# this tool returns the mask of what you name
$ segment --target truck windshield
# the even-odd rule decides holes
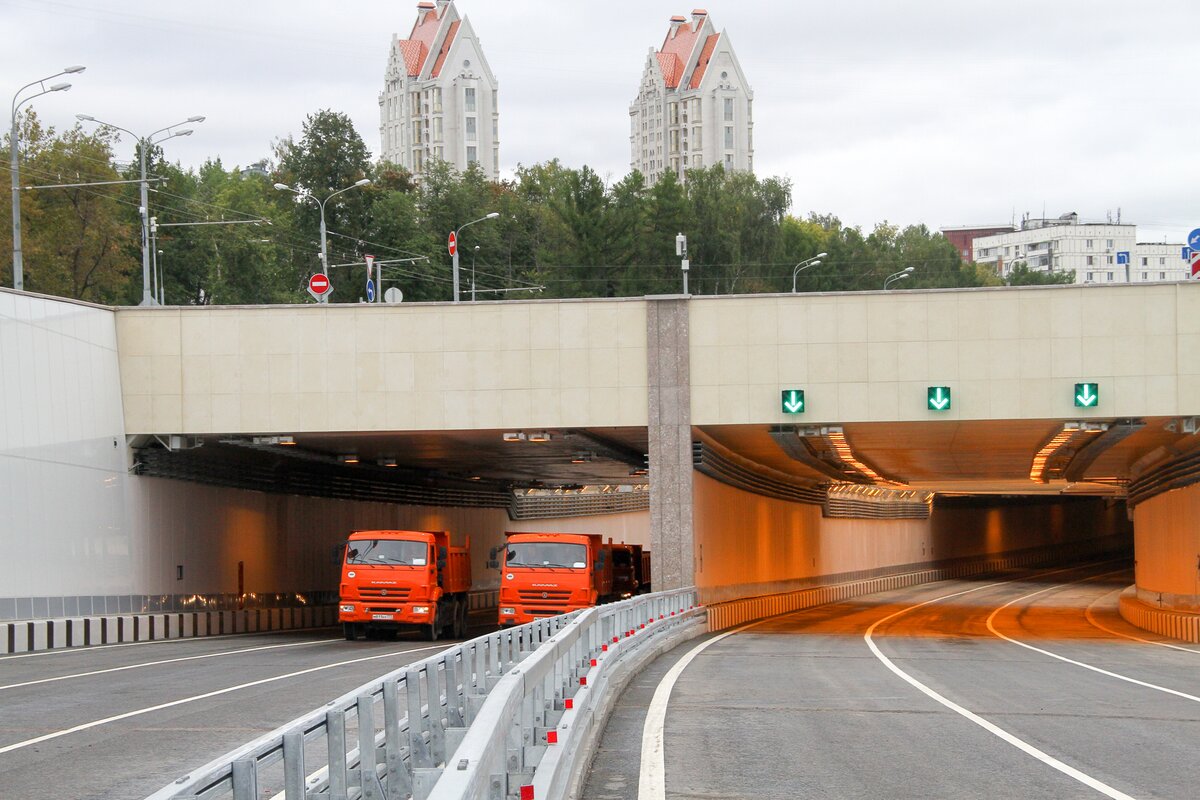
[[[587,550],[586,545],[555,542],[515,542],[508,545],[505,562],[508,567],[557,567],[579,569],[586,568]]]
[[[375,539],[371,540],[354,540],[348,543],[345,563],[359,565],[394,565],[423,566],[427,565],[428,545],[424,542],[387,539]]]

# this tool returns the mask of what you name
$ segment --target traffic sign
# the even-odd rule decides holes
[[[1074,405],[1078,407],[1094,407],[1098,405],[1099,395],[1099,385],[1096,383],[1075,383]]]
[[[1119,251],[1116,253],[1117,265],[1130,264],[1130,251]]]
[[[369,303],[375,302],[376,291],[375,284],[373,279],[368,279],[366,283],[366,296]]]
[[[803,389],[789,389],[781,391],[781,408],[783,413],[792,414],[804,413],[805,408],[805,394]]]
[[[332,291],[332,286],[327,275],[321,273],[317,273],[309,277],[307,289],[311,296],[318,300]]]
[[[448,251],[451,256],[455,256],[457,249],[457,238],[456,233],[452,231],[448,237]]]
[[[1200,250],[1200,228],[1196,228],[1189,233],[1187,241],[1189,246],[1194,250]]]
[[[385,302],[391,304],[400,303],[403,298],[403,293],[398,287],[390,287],[384,291],[383,298]]]
[[[1182,260],[1186,261],[1190,261],[1194,251],[1191,247],[1185,245],[1182,247],[1181,256]]]
[[[951,391],[950,387],[940,386],[935,387],[927,387],[927,409],[937,411],[948,411],[951,407]]]
[[[1190,271],[1192,279],[1200,279],[1200,250],[1191,252],[1190,260]]]

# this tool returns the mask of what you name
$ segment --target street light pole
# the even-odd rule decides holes
[[[71,83],[61,83],[46,87],[45,82],[61,75],[81,73],[87,68],[77,65],[68,67],[53,75],[32,82],[22,87],[14,94],[11,109],[10,158],[10,166],[12,201],[13,273],[14,290],[23,291],[23,256],[21,236],[20,197],[19,178],[19,134],[17,113],[20,106],[39,96],[53,92],[70,90]],[[21,93],[36,85],[40,85],[42,91],[19,100]]]
[[[205,120],[205,116],[192,116],[181,122],[153,131],[149,135],[142,137],[130,130],[98,119],[91,115],[77,114],[77,119],[128,133],[138,141],[140,173],[140,212],[142,227],[143,296],[140,306],[151,306],[159,304],[151,289],[151,258],[149,237],[150,231],[148,202],[147,159],[147,151],[153,145],[176,137],[189,136],[194,132],[190,129],[174,130],[180,126],[189,123],[199,123]],[[169,134],[159,139],[153,138],[163,133]]]
[[[452,253],[453,303],[460,303],[460,285],[458,236],[462,230],[471,225],[489,219],[493,219],[499,217],[499,212],[491,212],[484,216],[463,224],[454,231],[455,241],[454,253]]]
[[[476,292],[475,269],[475,259],[480,249],[480,245],[475,245],[473,251],[472,265],[471,282],[471,298],[473,303],[476,302]]]
[[[368,185],[372,182],[370,178],[365,178],[331,193],[323,201],[311,194],[303,193],[283,183],[274,183],[274,189],[282,191],[288,191],[296,195],[300,198],[314,201],[318,205],[320,214],[320,225],[319,230],[320,238],[322,273],[328,279],[328,265],[327,234],[325,214],[325,204],[334,197],[352,189]],[[329,291],[321,295],[319,303],[328,303]]]
[[[827,257],[828,253],[822,252],[815,256],[805,260],[796,265],[793,269],[793,280],[792,293],[797,293],[797,277],[798,273],[809,267],[820,265],[822,263],[820,259]]]
[[[891,283],[909,278],[915,267],[910,266],[887,277],[884,282],[883,289],[886,291]]]

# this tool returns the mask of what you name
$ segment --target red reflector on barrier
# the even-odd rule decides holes
[[[584,676],[580,676],[580,678],[579,682],[581,686],[586,686],[587,684],[587,677],[585,674]]]
[[[644,629],[645,627],[645,623],[643,623],[639,625],[639,629]]]
[[[616,643],[619,641],[619,637],[615,635],[612,638],[612,642],[615,643]]]
[[[573,709],[573,698],[566,698],[564,702],[565,702],[565,708],[569,710],[569,709]]]
[[[596,667],[598,663],[596,658],[592,658],[590,661],[590,666],[595,667]]]
[[[551,730],[547,732],[547,744],[558,744],[558,736],[556,730]]]
[[[603,644],[602,646],[602,650],[603,652],[607,652],[608,650],[608,644]]]
[[[664,618],[662,614],[659,614],[658,619],[661,620]]]
[[[520,800],[535,800],[534,789],[533,785],[524,785],[520,787]]]
[[[672,611],[671,614],[671,616],[675,616],[676,612],[674,611]]]

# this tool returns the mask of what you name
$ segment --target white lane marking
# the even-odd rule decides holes
[[[1098,598],[1085,609],[1085,617],[1091,625],[1109,634],[1139,642],[1172,649],[1184,652],[1200,655],[1200,650],[1190,648],[1165,642],[1147,639],[1118,631],[1101,624],[1097,621],[1092,609],[1100,602],[1113,593],[1125,591],[1123,589],[1116,589]]]
[[[766,621],[762,620],[738,627],[699,644],[680,659],[661,680],[649,705],[643,731],[641,753],[641,762],[638,792],[638,800],[665,800],[665,766],[663,732],[667,707],[672,690],[678,678],[691,661],[703,650],[729,636]]]
[[[253,634],[241,633],[221,634],[208,636],[183,637],[168,639],[159,639],[98,645],[83,645],[32,652],[6,655],[0,656],[0,662],[12,660],[95,652],[108,649],[137,647],[157,645],[208,642],[250,636],[276,636],[296,632],[297,628],[273,631],[259,631]],[[329,641],[342,641],[340,631],[338,636]]]
[[[908,612],[939,601],[1006,584],[1015,581],[1003,581],[932,599],[895,612],[877,621],[869,627],[864,636],[866,643],[876,657],[891,671],[906,682],[940,704],[969,720],[1011,745],[1062,773],[1114,800],[1134,800],[1133,798],[1036,748],[996,725],[948,699],[902,670],[880,651],[873,641],[873,633],[878,626]]]
[[[441,646],[432,646],[409,650],[397,651],[323,665],[229,687],[112,716],[67,728],[5,746],[0,747],[0,755],[46,741],[111,723],[169,708],[249,688],[342,666],[429,650],[441,649]]]
[[[323,640],[311,640],[295,643],[280,644],[230,650],[198,655],[165,659],[71,674],[60,676],[4,685],[0,685],[0,691],[72,679],[181,662],[206,659],[274,649],[336,643],[342,640],[327,639]]]
[[[1200,697],[1147,682],[1069,658],[1015,639],[1000,632],[994,625],[995,618],[1003,610],[1013,604],[1061,587],[1052,586],[1014,599],[997,608],[988,616],[986,623],[988,630],[998,637],[1021,647],[1088,670],[1132,684],[1151,689],[1196,702],[1200,702]],[[1104,576],[1099,575],[1071,583],[1078,583]]]

